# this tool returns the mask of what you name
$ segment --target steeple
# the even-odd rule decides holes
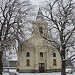
[[[44,18],[44,17],[40,8],[39,7],[38,15],[37,13],[36,21],[33,21],[33,26],[32,24],[33,29],[33,33],[32,31],[33,36],[43,36],[47,37],[48,33],[48,24]]]
[[[40,18],[43,19],[44,19],[43,16],[42,11],[41,13],[41,9],[40,7],[37,15],[36,20]]]

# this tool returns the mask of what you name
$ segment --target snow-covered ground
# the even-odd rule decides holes
[[[54,72],[52,73],[27,73],[29,74],[25,73],[27,74],[23,73],[19,74],[20,75],[61,75],[61,73],[59,72]],[[75,75],[75,74],[66,74],[69,75]]]
[[[60,72],[56,72],[46,73],[20,73],[16,72],[16,69],[9,69],[9,73],[5,72],[4,71],[3,75],[60,75],[62,74]],[[68,74],[67,72],[67,75],[75,75],[75,71],[73,74]],[[10,73],[11,73],[12,74],[10,74]]]
[[[54,72],[52,73],[16,73],[16,74],[17,75],[61,75],[61,73],[59,72]],[[3,75],[10,75],[8,73],[3,73]],[[66,73],[68,74],[66,75],[75,75],[75,73],[71,74]],[[15,75],[15,74],[11,74],[11,75]]]

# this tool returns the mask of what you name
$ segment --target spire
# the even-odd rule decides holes
[[[36,18],[37,21],[38,18],[42,18],[43,20],[43,15],[41,11],[41,9],[40,7]]]

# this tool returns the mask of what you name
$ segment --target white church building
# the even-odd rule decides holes
[[[48,24],[43,18],[41,10],[39,10],[38,13],[36,20],[37,21],[33,21],[32,24],[33,29],[32,36],[32,37],[26,40],[25,43],[24,43],[21,45],[19,45],[19,49],[17,55],[18,55],[17,64],[17,71],[22,72],[47,72],[56,71],[60,71],[61,69],[61,58],[59,53],[58,50],[53,47],[49,41],[45,40],[42,36],[43,36],[47,37],[48,33]]]

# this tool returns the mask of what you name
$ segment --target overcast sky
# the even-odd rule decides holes
[[[32,4],[40,6],[38,5],[41,5],[42,1],[43,2],[47,0],[29,0],[33,3]]]

